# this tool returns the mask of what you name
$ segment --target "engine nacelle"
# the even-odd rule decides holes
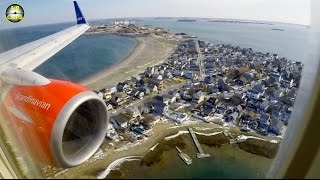
[[[66,167],[70,167],[78,165],[82,163],[92,156],[97,150],[103,141],[107,130],[108,120],[108,116],[105,103],[100,98],[97,94],[90,90],[74,83],[57,80],[51,80],[49,84],[38,86],[34,86],[16,85],[11,88],[5,96],[2,108],[3,112],[13,124],[19,138],[25,143],[28,150],[36,158],[51,165]]]

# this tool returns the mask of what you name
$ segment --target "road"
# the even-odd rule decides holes
[[[200,71],[200,80],[204,80],[205,76],[205,68],[204,66],[202,53],[200,49],[198,41],[195,41],[196,45],[196,47],[198,54],[199,69]]]

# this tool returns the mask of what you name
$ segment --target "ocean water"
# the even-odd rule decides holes
[[[179,158],[177,151],[173,149],[164,152],[163,158],[157,163],[150,167],[144,166],[140,166],[140,161],[125,162],[120,166],[120,170],[123,172],[123,176],[110,175],[105,179],[112,178],[110,179],[119,178],[129,178],[168,179],[172,178],[177,179],[221,179],[233,179],[237,178],[246,179],[265,178],[273,159],[270,159],[265,157],[252,154],[240,149],[237,145],[225,145],[219,148],[202,145],[204,152],[212,155],[209,158],[197,159],[196,156],[197,149],[190,138],[185,149],[181,150],[185,153],[192,159],[192,165],[187,165]]]
[[[198,39],[217,44],[221,43],[234,45],[246,48],[253,48],[253,50],[263,52],[275,53],[282,57],[285,57],[292,60],[302,62],[306,59],[306,55],[309,49],[310,41],[309,43],[310,31],[308,26],[290,24],[276,23],[270,23],[273,25],[265,24],[255,24],[233,23],[210,22],[206,19],[195,19],[198,21],[192,22],[177,22],[178,18],[166,19],[144,18],[139,18],[135,22],[140,25],[150,25],[154,27],[161,27],[169,30],[174,33],[179,33],[184,32],[190,35],[195,35]],[[110,23],[112,20],[99,20],[92,23],[97,24]],[[282,29],[285,31],[277,31],[271,29]]]
[[[105,69],[118,62],[130,54],[130,53],[137,43],[135,39],[128,37],[109,35],[82,35],[73,42],[53,56],[39,67],[34,71],[49,78],[60,79],[77,82],[84,78],[94,74]],[[69,23],[63,23],[64,24],[34,26],[30,27],[0,31],[0,52],[2,52],[57,32],[73,25]]]

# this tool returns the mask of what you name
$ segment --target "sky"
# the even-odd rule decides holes
[[[217,18],[236,19],[257,20],[279,22],[308,25],[310,24],[310,0],[77,0],[87,20],[113,18],[153,17],[194,17]],[[0,7],[0,19],[0,28],[8,28],[17,26],[24,26],[40,24],[48,24],[60,22],[70,22],[75,20],[73,5],[72,0],[0,0]],[[25,17],[20,23],[10,23],[5,18],[5,12],[7,7],[14,3],[19,3],[24,9],[25,13]]]

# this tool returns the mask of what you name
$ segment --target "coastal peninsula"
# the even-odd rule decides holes
[[[134,167],[153,166],[160,162],[166,155],[166,151],[170,152],[176,146],[192,155],[190,146],[191,139],[186,136],[188,127],[193,127],[200,144],[208,148],[218,151],[226,147],[235,147],[239,153],[247,152],[252,153],[250,157],[265,160],[269,164],[276,153],[287,126],[301,78],[303,68],[303,64],[280,57],[276,54],[256,52],[249,48],[243,48],[225,44],[215,44],[178,36],[160,28],[147,28],[123,23],[110,26],[103,25],[101,31],[96,27],[88,31],[87,35],[98,33],[117,33],[121,35],[134,37],[140,42],[128,58],[108,70],[86,80],[82,84],[87,85],[95,90],[106,103],[111,117],[105,141],[95,155],[86,162],[78,166],[64,170],[48,166],[44,171],[46,177],[69,178],[104,178],[110,173],[123,175],[121,170],[117,171],[118,163],[123,163],[131,157],[140,162],[140,166]]]

